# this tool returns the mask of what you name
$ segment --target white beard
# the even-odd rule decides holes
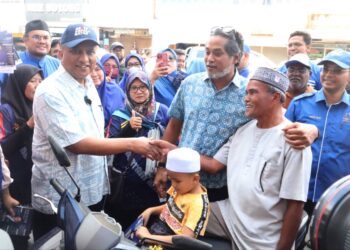
[[[208,71],[208,75],[210,79],[218,79],[222,78],[226,76],[230,73],[230,69],[229,67],[225,69],[221,72],[215,73],[209,73]]]

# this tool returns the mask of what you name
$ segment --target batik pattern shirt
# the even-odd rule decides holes
[[[183,122],[179,146],[192,148],[201,154],[212,157],[237,129],[244,124],[250,119],[245,116],[245,105],[244,100],[246,83],[246,79],[241,76],[236,72],[234,80],[221,90],[217,90],[215,86],[211,81],[206,73],[194,74],[186,78],[181,85],[177,93],[169,110],[169,117],[173,117]],[[220,188],[226,185],[226,171],[224,170],[216,174],[201,173],[201,183],[207,188]]]

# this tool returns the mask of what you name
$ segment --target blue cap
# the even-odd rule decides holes
[[[247,44],[244,44],[243,47],[243,52],[248,53],[250,53],[251,49],[250,48]]]
[[[97,45],[98,45],[97,38],[95,31],[90,27],[85,25],[86,24],[73,24],[68,26],[62,35],[61,40],[61,44],[69,48],[72,48],[76,46],[85,41],[89,41],[93,42]]]
[[[332,51],[325,56],[323,60],[318,63],[318,65],[323,65],[327,62],[332,62],[336,64],[340,67],[344,69],[350,69],[350,52],[341,49],[337,49]]]

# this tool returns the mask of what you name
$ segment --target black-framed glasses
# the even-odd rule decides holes
[[[211,35],[223,34],[229,37],[233,37],[234,39],[236,31],[235,30],[232,26],[215,26],[211,28]]]
[[[140,92],[144,92],[148,89],[147,86],[141,85],[143,86],[136,87],[138,86],[131,86],[130,89],[131,92],[135,93],[140,90]]]

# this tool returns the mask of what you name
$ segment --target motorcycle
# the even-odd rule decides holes
[[[56,227],[33,243],[32,250],[61,249],[69,250],[74,249],[100,249],[123,250],[130,250],[149,249],[144,242],[148,239],[143,239],[137,243],[124,237],[124,233],[120,224],[103,212],[92,212],[84,205],[80,203],[80,190],[76,182],[67,169],[70,165],[69,159],[65,151],[53,138],[49,136],[49,141],[52,149],[60,165],[64,168],[71,179],[78,189],[77,195],[74,197],[67,189],[63,188],[57,179],[51,179],[50,183],[61,197],[57,209],[50,200],[36,194],[33,198],[42,199],[49,203],[54,213],[56,213],[58,218],[58,227]],[[160,245],[166,249],[194,249],[203,250],[212,249],[212,245],[199,240],[184,236],[174,236],[171,244],[152,240],[156,245]]]
[[[33,244],[32,250],[57,249],[100,249],[123,250],[131,250],[148,249],[147,245],[145,241],[150,239],[143,239],[137,243],[125,237],[120,224],[103,212],[92,212],[84,205],[80,203],[80,189],[76,182],[67,169],[70,165],[69,159],[65,151],[53,138],[49,136],[49,141],[52,149],[59,163],[65,170],[78,190],[75,197],[66,189],[64,189],[57,179],[51,179],[50,183],[61,196],[57,209],[51,201],[38,195],[34,195],[34,198],[45,199],[51,206],[53,212],[57,214],[58,220],[58,227],[53,229]],[[164,249],[178,249],[207,250],[216,248],[222,250],[231,249],[231,242],[222,238],[200,237],[197,239],[178,235],[173,237],[172,244],[152,240],[155,245],[160,245]],[[299,229],[296,241],[296,250],[303,242],[307,229],[307,216],[305,212]]]

